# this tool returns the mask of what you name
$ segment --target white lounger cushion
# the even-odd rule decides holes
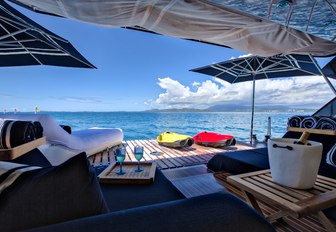
[[[7,119],[20,120],[35,121],[39,121],[43,127],[43,135],[46,136],[47,144],[54,146],[62,146],[66,147],[70,151],[78,153],[84,151],[89,155],[93,154],[108,148],[122,143],[123,137],[123,131],[119,128],[113,128],[109,129],[101,128],[95,128],[87,129],[79,131],[75,131],[71,134],[67,133],[64,129],[60,127],[54,119],[48,115],[42,114],[19,114],[11,115],[2,115],[1,118]]]

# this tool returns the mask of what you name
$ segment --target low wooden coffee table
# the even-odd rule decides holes
[[[321,210],[331,207],[336,205],[336,180],[319,175],[313,188],[306,190],[300,190],[282,186],[273,181],[271,176],[270,169],[238,175],[230,176],[226,179],[230,183],[241,189],[248,203],[261,213],[262,212],[255,198],[261,199],[267,203],[273,204],[281,208],[281,211],[267,217],[271,222],[288,215],[298,218],[308,215],[315,215],[323,224],[328,231],[336,231],[335,227],[329,220]]]

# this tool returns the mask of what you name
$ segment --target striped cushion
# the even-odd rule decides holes
[[[336,167],[336,143],[327,154],[327,157],[326,162],[331,165],[335,167]]]

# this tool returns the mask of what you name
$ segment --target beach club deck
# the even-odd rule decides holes
[[[126,161],[132,161],[137,162],[134,156],[133,150],[134,146],[139,145],[144,147],[144,154],[143,159],[146,161],[152,161],[156,162],[158,168],[162,170],[165,175],[187,198],[211,193],[221,191],[228,191],[245,201],[244,193],[238,188],[227,181],[227,177],[231,174],[223,172],[214,173],[206,167],[206,163],[218,152],[227,152],[241,150],[252,149],[256,147],[243,142],[239,142],[234,146],[216,148],[210,147],[205,147],[194,144],[190,147],[182,148],[170,148],[159,145],[156,140],[151,139],[149,140],[131,140],[123,141],[122,145],[125,147],[127,152]],[[319,232],[327,231],[316,216],[306,216],[299,219],[291,216],[286,216],[278,220],[272,222],[275,229],[282,232],[293,231],[302,231],[306,232],[311,231]],[[114,159],[113,148],[112,149],[103,151],[89,157],[90,163],[94,166],[105,166],[111,163]],[[257,198],[257,201],[264,215],[268,216],[279,212],[279,207],[265,202]],[[262,147],[266,145],[260,143],[257,147]]]
[[[217,148],[200,146],[194,143],[191,147],[177,148],[171,148],[162,146],[158,144],[156,140],[150,139],[148,140],[128,140],[123,142],[122,144],[126,149],[127,154],[125,161],[132,161],[136,162],[133,151],[135,145],[143,146],[144,150],[143,161],[155,161],[159,169],[166,169],[177,168],[195,165],[200,164],[206,164],[216,153],[221,152],[226,152],[231,151],[251,149],[255,147],[249,145],[241,142],[239,142],[234,146],[223,147]],[[103,151],[89,157],[89,161],[93,166],[106,165],[114,160],[113,149]]]

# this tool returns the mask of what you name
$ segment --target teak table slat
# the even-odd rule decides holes
[[[227,177],[227,181],[233,185],[241,189],[246,199],[257,211],[261,212],[259,205],[255,198],[258,198],[268,203],[274,204],[280,207],[282,210],[274,214],[267,217],[271,222],[285,216],[290,215],[298,218],[310,215],[314,215],[318,218],[328,231],[336,232],[335,227],[324,214],[321,210],[331,207],[336,205],[336,191],[335,180],[330,178],[318,175],[315,185],[311,189],[301,190],[291,188],[277,184],[271,178],[270,170],[264,170],[260,171],[231,176]]]

